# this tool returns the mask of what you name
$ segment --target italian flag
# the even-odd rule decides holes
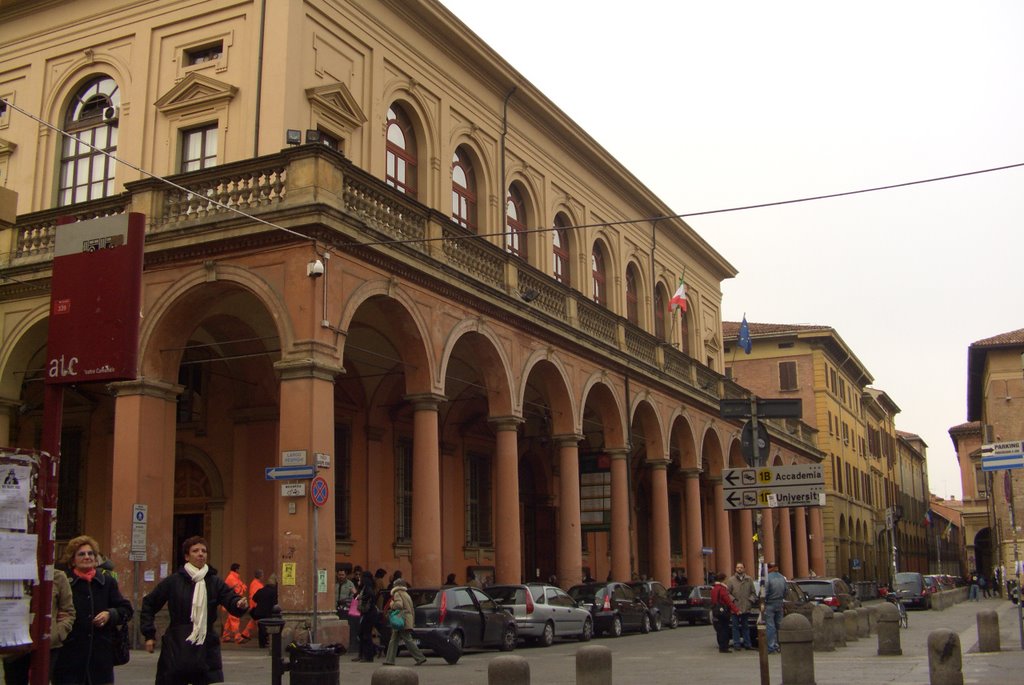
[[[677,309],[683,312],[687,312],[687,301],[683,277],[681,276],[679,280],[679,284],[677,289],[672,297],[670,301],[670,311],[675,312]]]

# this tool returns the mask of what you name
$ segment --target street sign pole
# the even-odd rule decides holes
[[[765,618],[765,561],[763,543],[763,512],[758,508],[755,512],[755,533],[758,569],[761,586],[759,608],[759,615],[756,627],[758,643],[760,674],[760,685],[770,685],[769,675]],[[752,432],[753,437],[752,442],[753,465],[757,468],[764,466],[767,461],[767,454],[762,460],[760,448],[758,417],[758,401],[756,395],[750,394],[750,408]]]
[[[313,610],[311,642],[318,643],[318,583],[319,579],[318,560],[318,514],[320,506],[314,505],[311,498],[307,506],[311,506],[313,510],[312,525],[313,535],[312,558],[312,570],[311,577],[313,598],[312,607]]]

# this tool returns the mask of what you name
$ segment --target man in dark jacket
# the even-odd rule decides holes
[[[186,539],[182,547],[187,562],[182,568],[162,581],[143,599],[140,623],[141,631],[145,639],[145,649],[150,653],[154,652],[156,631],[154,620],[157,612],[167,604],[170,622],[162,640],[156,676],[156,685],[205,685],[224,681],[219,636],[215,630],[217,607],[222,606],[235,617],[243,616],[248,606],[247,596],[237,594],[207,566],[208,545],[203,538],[197,536]]]

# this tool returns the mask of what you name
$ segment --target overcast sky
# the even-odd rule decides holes
[[[520,0],[512,6],[475,0],[442,0],[446,6],[679,214],[856,190],[1024,163],[1024,2],[1013,0],[845,2],[662,0]],[[725,320],[831,325],[901,409],[896,428],[920,435],[928,445],[930,488],[936,495],[961,497],[959,473],[948,428],[966,421],[966,362],[969,343],[1024,326],[1020,261],[1024,256],[1024,168],[842,198],[689,219],[689,224],[740,271],[723,284]]]

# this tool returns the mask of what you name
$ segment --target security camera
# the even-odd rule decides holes
[[[323,262],[318,258],[307,265],[307,275],[312,278],[318,278],[324,275],[325,269]]]

